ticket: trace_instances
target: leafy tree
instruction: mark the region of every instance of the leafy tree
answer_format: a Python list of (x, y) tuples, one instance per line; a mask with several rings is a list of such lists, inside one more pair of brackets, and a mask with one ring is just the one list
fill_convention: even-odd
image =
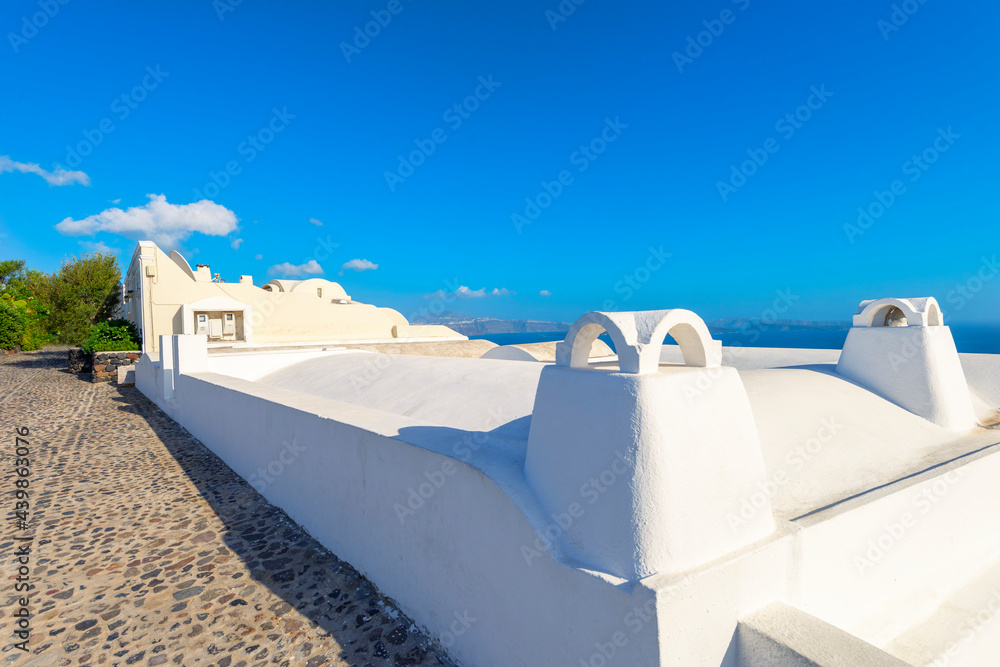
[[(49, 340), (44, 326), (47, 310), (36, 296), (36, 287), (44, 275), (37, 271), (24, 270), (24, 260), (5, 260), (0, 263), (0, 304), (7, 306), (4, 328), (0, 335), (8, 349), (19, 343), (24, 350), (38, 349)], [(18, 310), (16, 316), (11, 312), (10, 307)]]
[(121, 271), (117, 258), (110, 254), (94, 253), (78, 258), (72, 257), (65, 259), (59, 271), (47, 277), (36, 272), (29, 278), (43, 308), (47, 311), (46, 328), (59, 342), (77, 345), (81, 343), (95, 323), (110, 319), (119, 305)]
[(9, 300), (0, 299), (0, 349), (9, 350), (21, 344), (25, 329), (25, 310), (16, 306)]
[[(0, 293), (16, 301), (24, 301), (29, 302), (33, 300), (37, 303), (39, 287), (41, 283), (46, 277), (44, 273), (34, 270), (26, 270), (22, 269), (3, 277), (3, 265), (9, 262), (0, 262), (0, 283)], [(23, 261), (17, 261), (23, 265)]]
[(25, 264), (24, 260), (4, 260), (0, 262), (0, 290), (6, 287), (9, 280), (22, 272)]

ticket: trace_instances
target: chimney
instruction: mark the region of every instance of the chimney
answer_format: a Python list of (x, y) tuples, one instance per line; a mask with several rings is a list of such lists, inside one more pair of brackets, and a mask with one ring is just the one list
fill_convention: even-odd
[(195, 279), (199, 282), (212, 282), (212, 276), (210, 270), (210, 265), (204, 264), (196, 264)]

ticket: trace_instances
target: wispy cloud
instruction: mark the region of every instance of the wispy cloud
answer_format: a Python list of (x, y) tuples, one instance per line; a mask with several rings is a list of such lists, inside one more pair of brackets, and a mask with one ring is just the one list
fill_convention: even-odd
[(539, 293), (540, 296), (551, 296), (551, 291), (547, 290), (540, 290)]
[(309, 221), (312, 224), (318, 226), (323, 226), (324, 224), (323, 222), (315, 218), (310, 218)]
[(231, 243), (231, 247), (235, 250), (239, 250), (240, 246), (244, 243), (244, 239), (240, 238), (235, 238)]
[(31, 173), (40, 176), (51, 186), (61, 186), (79, 183), (88, 187), (91, 183), (88, 175), (82, 171), (68, 171), (59, 166), (53, 171), (45, 170), (35, 163), (25, 163), (14, 161), (8, 156), (0, 156), (0, 173), (17, 171), (23, 173)]
[(111, 247), (107, 245), (102, 241), (93, 242), (85, 241), (80, 241), (79, 244), (87, 253), (95, 253), (116, 255), (120, 253), (120, 249)]
[(150, 201), (142, 207), (131, 207), (126, 210), (112, 208), (77, 221), (68, 217), (55, 226), (61, 234), (70, 236), (89, 235), (104, 231), (117, 234), (136, 240), (150, 239), (165, 249), (174, 249), (196, 232), (212, 236), (225, 236), (237, 230), (237, 217), (232, 211), (209, 200), (182, 205), (169, 204), (163, 195), (148, 194)]
[(302, 265), (295, 265), (287, 262), (269, 267), (268, 274), (274, 276), (299, 277), (305, 275), (315, 275), (322, 274), (324, 271), (320, 265), (316, 260), (310, 260)]
[(339, 274), (343, 275), (345, 270), (351, 270), (359, 272), (378, 269), (379, 265), (366, 259), (352, 259), (342, 265)]
[(253, 258), (258, 261), (259, 261), (263, 259), (263, 255), (262, 254), (258, 254)]
[(452, 292), (446, 292), (440, 289), (433, 293), (425, 295), (423, 298), (428, 299), (445, 299), (452, 298), (465, 299), (484, 298), (490, 296), (508, 296), (516, 294), (516, 292), (503, 288), (493, 288), (491, 291), (486, 288), (481, 288), (477, 290), (473, 290), (466, 286), (461, 286)]

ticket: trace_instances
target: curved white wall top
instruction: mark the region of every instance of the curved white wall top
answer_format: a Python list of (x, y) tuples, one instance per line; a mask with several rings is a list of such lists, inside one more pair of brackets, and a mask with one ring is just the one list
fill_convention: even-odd
[(943, 316), (939, 305), (934, 297), (921, 297), (919, 298), (885, 298), (862, 301), (853, 319), (853, 327), (937, 326), (943, 325)]
[(890, 298), (862, 301), (855, 315), (836, 368), (838, 374), (913, 413), (950, 430), (964, 430), (974, 427), (976, 420), (967, 383), (950, 329), (943, 324), (943, 317), (938, 302), (932, 297), (906, 299)]
[(586, 369), (592, 344), (604, 330), (613, 340), (621, 372), (633, 374), (655, 374), (659, 367), (660, 351), (666, 336), (671, 335), (679, 344), (687, 366), (700, 367), (717, 367), (721, 365), (721, 343), (712, 340), (705, 322), (694, 312), (682, 308), (652, 311), (612, 312), (593, 311), (579, 318), (571, 327), (564, 341), (558, 344), (556, 352), (556, 365)]

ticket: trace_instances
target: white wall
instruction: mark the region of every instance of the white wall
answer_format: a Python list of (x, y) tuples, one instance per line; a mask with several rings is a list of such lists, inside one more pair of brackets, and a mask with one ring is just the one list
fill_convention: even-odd
[[(574, 559), (563, 540), (576, 522), (564, 527), (558, 505), (542, 507), (525, 477), (522, 450), (507, 441), (430, 423), (411, 417), (254, 382), (213, 371), (258, 377), (261, 371), (336, 353), (307, 352), (227, 356), (206, 354), (204, 336), (165, 337), (163, 367), (144, 357), (137, 366), (137, 386), (275, 504), (340, 557), (353, 564), (465, 665), (615, 665), (740, 666), (733, 636), (740, 618), (774, 600), (785, 601), (879, 646), (927, 616), (954, 590), (993, 562), (1000, 543), (1000, 495), (995, 492), (1000, 459), (992, 449), (881, 487), (794, 521), (779, 521), (774, 532), (753, 543), (729, 544), (732, 550), (685, 572), (662, 572), (631, 582), (590, 570)], [(855, 558), (887, 533), (894, 541), (873, 568), (860, 569)], [(718, 371), (714, 386), (743, 391), (732, 369), (676, 369), (694, 375)], [(728, 449), (702, 446), (707, 459), (726, 460)], [(907, 511), (917, 519), (899, 538), (892, 537)], [(604, 494), (588, 512), (597, 517), (612, 496)], [(602, 371), (562, 369), (536, 364), (556, 375)], [(549, 394), (580, 402), (580, 390)], [(495, 361), (490, 363), (532, 368), (535, 364)], [(697, 475), (689, 502), (698, 503)], [(929, 492), (933, 511), (921, 511)], [(475, 618), (467, 629), (455, 617)], [(697, 444), (694, 430), (686, 440)]]
[(801, 587), (792, 602), (808, 612), (849, 631), (874, 644), (881, 645), (933, 613), (945, 598), (994, 562), (1000, 540), (1000, 495), (994, 492), (1000, 471), (1000, 457), (994, 455), (969, 458), (938, 468), (815, 517), (795, 522), (804, 529), (798, 533)]
[[(340, 557), (355, 565), (465, 665), (544, 665), (575, 664), (594, 655), (596, 641), (625, 626), (623, 620), (635, 607), (656, 609), (645, 603), (656, 594), (641, 584), (620, 588), (602, 577), (562, 564), (544, 548), (528, 560), (521, 547), (536, 547), (536, 528), (548, 525), (519, 478), (520, 464), (491, 452), (488, 442), (473, 442), (467, 462), (453, 456), (463, 432), (424, 424), (415, 420), (205, 372), (177, 376), (174, 402), (156, 396), (156, 367), (146, 358), (142, 361), (140, 388), (153, 389), (159, 404), (264, 495)], [(658, 665), (657, 626), (654, 620), (624, 646), (615, 648), (619, 665)], [(400, 517), (399, 508), (407, 506), (411, 491), (434, 489), (419, 508)], [(476, 623), (452, 640), (455, 615), (467, 615)], [(481, 467), (502, 480), (503, 490)]]
[(837, 365), (839, 374), (908, 410), (945, 428), (957, 431), (969, 430), (977, 424), (967, 384), (949, 326), (856, 327), (850, 329)]

